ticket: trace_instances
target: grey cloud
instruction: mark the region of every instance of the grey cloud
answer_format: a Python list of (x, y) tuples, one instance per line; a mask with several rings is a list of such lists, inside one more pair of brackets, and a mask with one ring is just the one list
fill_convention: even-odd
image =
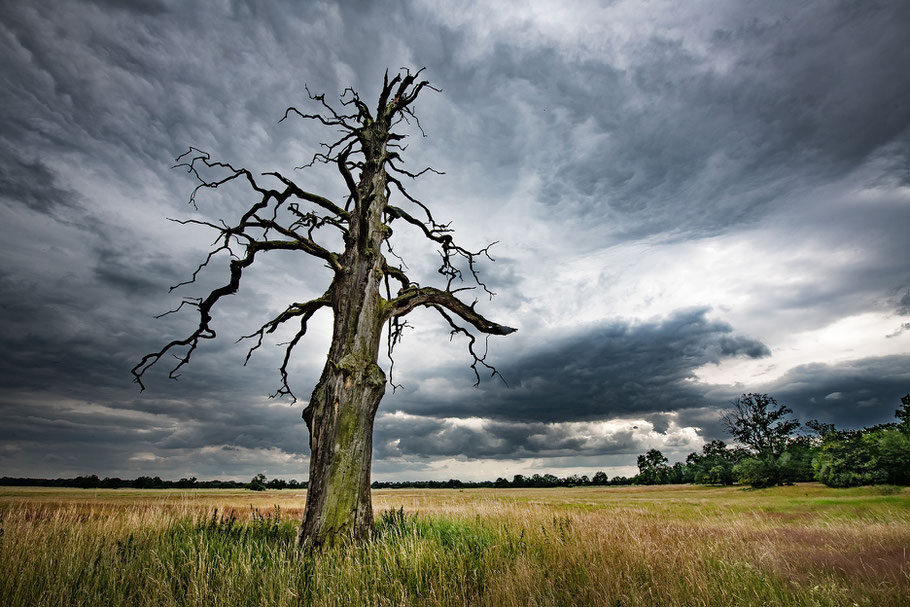
[[(222, 266), (169, 298), (166, 287), (188, 277), (200, 259), (147, 223), (149, 217), (184, 216), (191, 177), (168, 170), (174, 156), (192, 144), (253, 170), (291, 170), (311, 156), (327, 133), (302, 120), (274, 125), (286, 106), (302, 102), (305, 83), (331, 97), (349, 84), (374, 99), (383, 69), (422, 65), (443, 94), (423, 97), (418, 111), (431, 138), (414, 137), (412, 152), (450, 175), (414, 186), (431, 200), (452, 200), (451, 213), (482, 217), (491, 204), (525, 195), (516, 222), (548, 220), (554, 244), (578, 254), (646, 234), (665, 240), (719, 233), (764, 216), (777, 206), (808, 203), (797, 196), (874, 160), (881, 170), (862, 185), (893, 193), (891, 204), (836, 213), (828, 226), (824, 196), (781, 228), (782, 238), (854, 243), (869, 259), (827, 270), (817, 283), (775, 299), (798, 331), (818, 318), (843, 316), (907, 283), (906, 207), (894, 188), (907, 183), (910, 51), (904, 41), (910, 10), (903, 4), (781, 4), (758, 12), (747, 4), (729, 3), (700, 20), (709, 30), (686, 29), (683, 42), (662, 32), (633, 41), (621, 66), (601, 57), (565, 52), (545, 39), (517, 41), (511, 28), (492, 31), (488, 52), (477, 51), (470, 24), (450, 25), (440, 5), (312, 2), (289, 7), (267, 3), (212, 6), (99, 0), (58, 4), (7, 3), (0, 19), (0, 100), (6, 116), (0, 128), (0, 190), (5, 206), (0, 294), (0, 408), (4, 466), (103, 474), (141, 450), (164, 460), (135, 464), (134, 470), (179, 470), (203, 448), (217, 449), (205, 471), (232, 460), (240, 474), (253, 471), (236, 453), (273, 447), (294, 458), (306, 457), (306, 434), (297, 408), (264, 405), (262, 397), (275, 389), (280, 349), (263, 347), (244, 368), (245, 347), (231, 342), (270, 318), (261, 301), (307, 298), (330, 274), (279, 256), (270, 277), (256, 275), (216, 313), (219, 339), (204, 343), (177, 383), (166, 380), (167, 367), (151, 372), (148, 391), (138, 395), (128, 371), (140, 356), (193, 327), (192, 314), (151, 318), (222, 281)], [(492, 384), (447, 395), (407, 391), (388, 396), (381, 409), (421, 415), (412, 425), (388, 418), (377, 426), (377, 457), (481, 455), (499, 459), (532, 454), (567, 458), (577, 450), (614, 455), (628, 448), (628, 436), (593, 443), (565, 432), (562, 422), (636, 416), (667, 432), (673, 423), (698, 427), (707, 436), (718, 436), (717, 409), (729, 396), (724, 389), (690, 382), (694, 368), (731, 357), (767, 357), (768, 346), (697, 310), (680, 311), (665, 320), (568, 328), (561, 334), (523, 332), (546, 323), (526, 311), (536, 293), (514, 293), (530, 271), (554, 272), (559, 260), (540, 259), (534, 242), (514, 249), (506, 242), (492, 250), (499, 263), (482, 269), (493, 289), (503, 291), (521, 325), (525, 351), (500, 362), (512, 389)], [(886, 420), (907, 361), (886, 359), (798, 369), (767, 390), (809, 416), (847, 425)], [(230, 189), (206, 196), (196, 217), (229, 220), (247, 193)], [(334, 197), (344, 190), (333, 172), (319, 169), (294, 174), (318, 192)], [(293, 385), (305, 399), (320, 370), (311, 362), (296, 364)], [(448, 378), (465, 369), (435, 368), (430, 347), (419, 378)], [(475, 416), (487, 419), (481, 430), (454, 426), (441, 418)], [(481, 225), (456, 234), (479, 238)], [(895, 308), (906, 315), (910, 301), (904, 296)]]
[[(858, 428), (878, 423), (894, 422), (894, 411), (900, 407), (900, 397), (910, 392), (910, 356), (904, 355), (889, 356), (863, 359), (834, 364), (824, 364), (816, 363), (799, 366), (789, 371), (780, 379), (766, 386), (762, 390), (774, 395), (778, 401), (791, 407), (803, 422), (815, 418), (842, 428)], [(840, 393), (840, 398), (827, 398), (834, 393)]]
[[(504, 142), (478, 154), (497, 154), (489, 162), (502, 162), (525, 154), (543, 180), (542, 199), (574, 216), (611, 221), (614, 233), (630, 236), (668, 230), (689, 235), (715, 233), (727, 226), (756, 219), (777, 197), (796, 188), (824, 182), (883, 149), (901, 150), (894, 169), (903, 173), (910, 148), (910, 107), (906, 102), (910, 87), (902, 67), (910, 61), (902, 32), (910, 19), (906, 6), (891, 5), (868, 6), (860, 14), (841, 5), (814, 5), (807, 11), (790, 4), (754, 14), (741, 5), (731, 5), (711, 18), (718, 24), (704, 56), (695, 56), (677, 41), (658, 35), (636, 43), (629, 68), (623, 71), (595, 61), (575, 60), (549, 50), (499, 44), (467, 76), (472, 80), (461, 91), (488, 90), (500, 107), (514, 107), (523, 100), (532, 104), (530, 119), (538, 123), (539, 140), (527, 140), (522, 124), (506, 116), (483, 125), (484, 139)], [(570, 128), (584, 124), (593, 150), (578, 145)], [(554, 109), (565, 111), (565, 119), (553, 122)], [(867, 90), (883, 92), (870, 103)], [(718, 67), (715, 57), (731, 62), (729, 67)], [(533, 108), (536, 98), (551, 106)]]
[(709, 388), (705, 397), (706, 406), (694, 407), (680, 410), (675, 420), (680, 427), (691, 427), (698, 428), (699, 434), (706, 442), (717, 439), (729, 440), (729, 435), (723, 424), (721, 417), (724, 410), (728, 408), (734, 396), (731, 392), (724, 390), (722, 397)]
[(389, 407), (417, 414), (439, 416), (459, 416), (482, 415), (501, 420), (553, 422), (558, 421), (607, 419), (624, 415), (672, 411), (703, 405), (704, 393), (692, 380), (695, 368), (736, 356), (756, 358), (770, 355), (768, 348), (759, 341), (734, 334), (731, 325), (707, 318), (707, 308), (678, 311), (666, 319), (635, 324), (617, 321), (606, 323), (566, 337), (558, 337), (500, 368), (511, 387), (490, 385), (473, 394), (466, 390), (457, 397), (428, 400), (401, 394), (390, 400)]
[[(816, 418), (845, 429), (892, 421), (901, 396), (910, 390), (910, 356), (893, 356), (852, 361), (833, 365), (815, 364), (796, 367), (774, 383), (735, 390), (727, 386), (696, 386), (689, 393), (677, 386), (664, 386), (665, 393), (673, 395), (673, 400), (657, 399), (654, 405), (661, 410), (651, 413), (639, 403), (627, 411), (607, 410), (589, 411), (604, 420), (631, 414), (640, 415), (658, 434), (666, 434), (672, 427), (695, 427), (704, 441), (730, 438), (721, 421), (721, 414), (740, 393), (747, 391), (767, 392), (792, 409), (802, 422)], [(471, 458), (503, 459), (631, 454), (643, 448), (630, 431), (618, 431), (611, 435), (592, 438), (565, 424), (523, 419), (502, 419), (503, 401), (488, 401), (484, 409), (486, 419), (465, 422), (458, 419), (484, 413), (469, 406), (457, 407), (423, 416), (380, 415), (376, 427), (375, 451), (378, 459), (413, 456), (424, 457), (452, 457), (465, 455)], [(559, 420), (573, 419), (573, 411), (565, 411), (566, 396), (549, 392), (546, 383), (538, 382), (537, 398), (560, 411)], [(559, 373), (572, 365), (564, 360)], [(618, 394), (618, 399), (631, 395)]]
[(666, 434), (670, 427), (670, 424), (674, 421), (675, 415), (666, 413), (653, 413), (644, 415), (643, 418), (647, 421), (652, 424), (654, 432), (661, 434)]
[[(113, 391), (102, 387), (94, 399), (63, 389), (46, 402), (36, 402), (34, 392), (15, 391), (6, 395), (0, 403), (0, 414), (6, 420), (0, 432), (0, 441), (8, 448), (0, 453), (0, 465), (8, 469), (7, 455), (30, 459), (32, 466), (46, 474), (63, 474), (53, 469), (55, 458), (63, 453), (82, 460), (107, 459), (104, 466), (93, 471), (122, 467), (131, 453), (142, 452), (152, 454), (164, 461), (204, 447), (223, 446), (235, 449), (268, 450), (276, 449), (301, 458), (308, 454), (307, 433), (298, 408), (269, 406), (260, 395), (223, 393), (216, 402), (190, 390), (173, 390), (175, 398), (161, 400), (159, 389), (155, 398), (134, 398), (120, 401), (126, 390)], [(217, 458), (209, 462), (195, 462), (200, 467), (218, 462)], [(47, 449), (49, 438), (53, 437), (54, 449)], [(136, 464), (135, 470), (146, 473), (141, 464)], [(305, 476), (305, 469), (295, 473), (298, 477)], [(95, 403), (104, 403), (103, 411), (96, 407)]]
[(910, 289), (901, 296), (898, 307), (896, 311), (898, 315), (905, 316), (910, 315)]
[(770, 393), (780, 404), (790, 407), (801, 422), (817, 419), (844, 429), (852, 429), (894, 421), (894, 413), (900, 404), (900, 397), (910, 392), (910, 355), (894, 355), (861, 359), (829, 364), (815, 363), (797, 366), (775, 381), (747, 386), (706, 386), (706, 407), (681, 410), (676, 420), (677, 425), (698, 427), (706, 441), (716, 439), (729, 440), (729, 435), (720, 420), (720, 414), (731, 405), (733, 399), (746, 392)]
[(15, 157), (13, 153), (7, 151), (3, 153), (6, 161), (0, 165), (0, 197), (22, 204), (41, 213), (50, 214), (61, 207), (71, 207), (77, 205), (77, 196), (72, 192), (60, 187), (53, 171), (40, 161), (27, 162)]
[[(829, 260), (825, 260), (826, 271), (810, 273), (800, 269), (806, 278), (796, 284), (773, 285), (765, 292), (756, 294), (758, 302), (766, 302), (775, 315), (791, 325), (807, 329), (825, 326), (841, 318), (862, 313), (868, 310), (870, 300), (878, 301), (877, 307), (892, 308), (900, 315), (902, 302), (895, 300), (895, 285), (904, 285), (910, 278), (910, 270), (903, 261), (910, 257), (910, 240), (902, 237), (902, 227), (910, 221), (910, 207), (902, 203), (899, 196), (889, 194), (875, 204), (851, 202), (848, 209), (844, 209), (842, 200), (829, 201), (821, 193), (816, 200), (806, 201), (804, 206), (813, 208), (784, 215), (771, 224), (777, 235), (771, 244), (783, 250), (809, 248), (828, 252)], [(792, 245), (792, 230), (795, 225), (802, 233), (798, 244)], [(842, 208), (828, 208), (830, 203)]]
[(405, 456), (434, 457), (453, 457), (462, 456), (485, 459), (508, 459), (532, 457), (554, 457), (608, 455), (633, 452), (641, 446), (634, 440), (630, 430), (622, 430), (600, 436), (580, 436), (575, 429), (562, 424), (556, 424), (486, 421), (480, 426), (472, 426), (430, 417), (399, 419), (394, 416), (380, 416), (376, 428), (375, 453), (378, 458), (391, 458)]
[(126, 297), (137, 298), (154, 297), (158, 299), (166, 286), (171, 286), (178, 283), (176, 268), (161, 256), (156, 260), (150, 260), (147, 253), (144, 259), (139, 259), (132, 251), (103, 247), (98, 250), (94, 273), (99, 282)]
[(168, 12), (169, 8), (166, 2), (155, 0), (88, 0), (89, 2), (94, 3), (105, 9), (135, 13), (138, 15), (157, 15)]

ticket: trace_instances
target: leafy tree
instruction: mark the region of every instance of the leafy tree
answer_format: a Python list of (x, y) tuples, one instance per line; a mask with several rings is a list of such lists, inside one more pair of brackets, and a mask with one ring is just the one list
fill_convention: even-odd
[(910, 484), (910, 424), (907, 419), (910, 408), (910, 394), (901, 398), (902, 407), (895, 412), (899, 423), (885, 424), (859, 430), (838, 431), (832, 427), (824, 434), (814, 464), (816, 479), (830, 486), (841, 487), (887, 483), (901, 485)]
[(542, 475), (538, 474), (534, 474), (528, 479), (526, 479), (526, 486), (540, 488), (557, 487), (560, 483), (560, 479), (552, 474), (546, 474)]
[(557, 481), (560, 485), (564, 484), (570, 487), (578, 486), (584, 484), (584, 481), (576, 474), (562, 479), (562, 482)]
[(732, 404), (733, 408), (725, 413), (722, 419), (725, 427), (734, 438), (760, 455), (778, 457), (783, 453), (788, 441), (800, 425), (798, 420), (786, 417), (793, 412), (787, 407), (778, 404), (774, 398), (766, 394), (749, 393), (735, 399)]
[(100, 487), (101, 479), (97, 475), (93, 474), (89, 476), (81, 476), (76, 478), (73, 483), (75, 487), (84, 488), (96, 488)]
[(769, 457), (746, 457), (737, 463), (733, 469), (733, 474), (737, 481), (746, 484), (748, 484), (755, 488), (762, 488), (780, 484), (781, 473), (777, 458)]
[[(220, 299), (237, 291), (244, 271), (274, 251), (292, 252), (317, 258), (334, 273), (326, 292), (310, 301), (293, 303), (246, 338), (254, 340), (246, 360), (267, 336), (290, 320), (300, 324), (295, 336), (287, 343), (276, 394), (294, 396), (288, 381), (288, 362), (313, 315), (324, 309), (333, 313), (332, 341), (321, 376), (303, 413), (310, 435), (310, 469), (305, 514), (297, 541), (307, 546), (318, 546), (342, 540), (366, 538), (373, 530), (370, 478), (374, 419), (388, 380), (378, 363), (380, 345), (384, 336), (390, 352), (402, 336), (405, 316), (420, 306), (436, 311), (451, 328), (453, 335), (465, 335), (477, 382), (480, 368), (497, 374), (487, 362), (485, 353), (476, 349), (476, 332), (503, 336), (516, 330), (489, 320), (458, 297), (465, 274), (492, 298), (492, 294), (477, 274), (477, 261), (489, 255), (489, 246), (474, 252), (455, 243), (449, 224), (438, 222), (427, 205), (409, 194), (401, 181), (435, 170), (429, 167), (413, 173), (402, 167), (405, 135), (393, 130), (403, 122), (421, 127), (412, 107), (422, 90), (434, 88), (406, 69), (390, 80), (386, 72), (375, 114), (351, 87), (340, 96), (340, 110), (325, 101), (324, 95), (308, 95), (321, 109), (312, 115), (289, 107), (283, 119), (292, 114), (332, 128), (341, 137), (315, 154), (309, 165), (319, 162), (335, 166), (346, 188), (346, 199), (338, 202), (303, 188), (276, 170), (259, 176), (246, 169), (211, 159), (210, 155), (193, 148), (177, 159), (199, 182), (190, 199), (195, 205), (197, 191), (234, 183), (251, 187), (255, 201), (235, 224), (217, 224), (194, 220), (182, 222), (207, 226), (217, 232), (217, 247), (205, 258), (186, 285), (220, 253), (229, 253), (230, 280), (201, 299), (185, 299), (182, 305), (198, 310), (199, 326), (188, 337), (172, 341), (156, 352), (147, 355), (131, 370), (141, 388), (144, 372), (171, 351), (180, 352), (172, 377), (187, 363), (202, 340), (215, 338), (211, 312)], [(393, 255), (388, 242), (396, 221), (431, 242), (442, 257), (438, 271), (445, 281), (443, 289), (418, 284), (383, 254), (383, 248)], [(340, 236), (344, 250), (333, 251), (324, 231)], [(393, 193), (403, 201), (397, 205), (390, 202)]]
[(824, 484), (835, 487), (844, 487), (875, 484), (885, 482), (887, 476), (879, 468), (878, 444), (872, 432), (847, 430), (834, 432), (825, 438), (815, 462), (816, 478)]
[(742, 444), (752, 450), (753, 456), (740, 461), (733, 467), (733, 475), (736, 480), (757, 487), (762, 487), (793, 482), (792, 479), (800, 476), (803, 459), (792, 454), (783, 458), (785, 451), (794, 440), (794, 433), (800, 425), (797, 419), (788, 417), (793, 412), (789, 408), (778, 404), (774, 398), (766, 394), (750, 393), (733, 400), (733, 408), (722, 417), (723, 423), (732, 436)]
[(733, 468), (747, 454), (741, 449), (729, 449), (724, 441), (715, 440), (703, 445), (702, 454), (692, 453), (687, 458), (687, 463), (693, 482), (700, 484), (732, 485), (734, 481)]
[(252, 478), (248, 486), (249, 489), (255, 491), (262, 491), (266, 490), (267, 486), (266, 481), (266, 475), (260, 473)]
[(603, 471), (598, 471), (593, 475), (592, 480), (592, 484), (600, 486), (609, 484), (609, 479), (607, 475)]
[(687, 482), (687, 472), (686, 465), (681, 462), (677, 462), (668, 468), (667, 484), (681, 484)]
[(274, 478), (266, 483), (266, 487), (269, 489), (283, 489), (288, 487), (288, 482), (282, 479)]
[(814, 480), (813, 462), (818, 450), (811, 437), (802, 435), (790, 438), (783, 453), (777, 460), (780, 475), (779, 483), (790, 484), (796, 482), (804, 482)]
[(154, 488), (154, 481), (151, 477), (145, 476), (140, 476), (133, 481), (133, 487), (143, 489)]
[(885, 474), (887, 483), (898, 485), (910, 485), (910, 428), (905, 428), (906, 421), (895, 428), (885, 428), (880, 431), (878, 437), (879, 464), (881, 469)]
[(901, 403), (901, 407), (895, 411), (895, 416), (898, 420), (898, 424), (907, 431), (910, 431), (910, 392), (900, 399)]
[(814, 432), (818, 437), (820, 442), (829, 434), (835, 432), (835, 428), (834, 424), (821, 422), (815, 419), (812, 419), (805, 423), (805, 426)]
[(106, 477), (101, 481), (100, 486), (102, 488), (120, 488), (126, 486), (125, 481), (119, 478), (115, 477)]
[(637, 456), (637, 464), (639, 469), (638, 482), (641, 484), (664, 484), (668, 482), (669, 478), (670, 468), (668, 465), (668, 460), (658, 449), (650, 449), (646, 454)]

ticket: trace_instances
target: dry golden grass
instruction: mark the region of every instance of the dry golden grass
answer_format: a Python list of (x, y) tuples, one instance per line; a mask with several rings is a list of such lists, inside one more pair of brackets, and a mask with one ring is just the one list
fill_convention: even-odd
[(338, 548), (315, 555), (299, 555), (292, 546), (304, 496), (301, 491), (185, 491), (0, 489), (0, 605), (705, 605), (910, 605), (910, 491), (885, 488), (832, 489), (812, 484), (757, 491), (689, 486), (502, 490), (375, 490), (378, 533), (367, 546)]

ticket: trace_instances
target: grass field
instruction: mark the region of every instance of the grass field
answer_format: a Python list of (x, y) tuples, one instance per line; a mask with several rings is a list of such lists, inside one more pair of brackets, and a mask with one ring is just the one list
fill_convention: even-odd
[(639, 605), (765, 605), (910, 606), (910, 489), (883, 487), (838, 490), (807, 484), (763, 490), (685, 486), (490, 490), (374, 490), (377, 536), (369, 545), (332, 549), (317, 555), (296, 553), (293, 542), (304, 499), (302, 491), (160, 490), (68, 490), (0, 488), (0, 606), (83, 605), (600, 605), (629, 607)]

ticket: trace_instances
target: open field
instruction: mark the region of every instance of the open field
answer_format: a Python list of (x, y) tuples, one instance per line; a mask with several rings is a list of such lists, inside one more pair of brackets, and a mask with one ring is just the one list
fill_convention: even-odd
[(367, 546), (335, 548), (317, 556), (296, 554), (293, 541), (303, 502), (302, 491), (195, 490), (191, 491), (0, 488), (0, 605), (623, 605), (870, 605), (910, 606), (910, 489), (879, 487), (838, 490), (809, 484), (762, 490), (684, 486), (485, 490), (374, 490), (377, 539)]

